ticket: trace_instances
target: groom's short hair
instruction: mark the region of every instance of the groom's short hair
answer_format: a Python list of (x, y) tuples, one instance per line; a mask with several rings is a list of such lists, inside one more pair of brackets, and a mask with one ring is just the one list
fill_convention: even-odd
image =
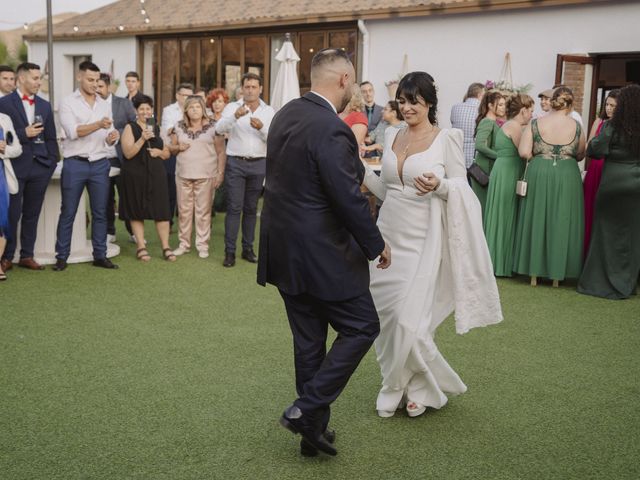
[(311, 76), (312, 82), (314, 77), (318, 74), (320, 70), (338, 61), (342, 61), (351, 66), (351, 61), (348, 55), (344, 50), (337, 48), (326, 48), (315, 54), (311, 62)]

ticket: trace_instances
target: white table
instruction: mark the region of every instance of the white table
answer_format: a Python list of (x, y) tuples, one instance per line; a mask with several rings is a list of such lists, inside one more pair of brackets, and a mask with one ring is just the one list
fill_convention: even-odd
[[(47, 189), (42, 210), (38, 221), (36, 242), (34, 248), (34, 260), (43, 265), (56, 263), (55, 253), (56, 233), (62, 199), (60, 181), (62, 162), (59, 162)], [(87, 238), (86, 212), (86, 189), (82, 194), (74, 221), (70, 252), (67, 262), (72, 263), (91, 262), (93, 258), (91, 240)], [(116, 257), (120, 252), (120, 247), (112, 243), (107, 243), (107, 258)], [(19, 261), (20, 243), (20, 228), (18, 228), (16, 253), (15, 262)], [(111, 167), (110, 177), (120, 174), (119, 169)]]

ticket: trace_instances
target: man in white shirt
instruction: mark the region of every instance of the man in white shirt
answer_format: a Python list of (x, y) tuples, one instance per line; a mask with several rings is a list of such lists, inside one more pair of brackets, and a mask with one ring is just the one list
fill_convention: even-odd
[(0, 98), (11, 93), (15, 90), (15, 74), (12, 68), (7, 65), (0, 65)]
[(97, 84), (100, 77), (100, 69), (94, 64), (86, 60), (80, 64), (77, 79), (80, 86), (76, 91), (62, 100), (59, 109), (59, 121), (66, 135), (63, 145), (64, 160), (61, 179), (62, 202), (57, 231), (55, 272), (65, 270), (70, 252), (73, 225), (81, 195), (86, 185), (88, 191), (91, 209), (92, 229), (93, 265), (99, 267), (110, 269), (118, 268), (106, 257), (107, 249), (107, 205), (110, 182), (109, 177), (110, 165), (109, 158), (109, 147), (115, 144), (119, 138), (119, 132), (114, 129), (110, 105), (97, 94)]
[[(180, 83), (176, 89), (175, 102), (165, 107), (162, 112), (160, 132), (165, 144), (169, 144), (170, 140), (167, 132), (176, 125), (176, 123), (182, 120), (184, 116), (184, 105), (187, 97), (194, 94), (194, 88), (192, 84), (188, 83)], [(171, 155), (169, 159), (164, 162), (164, 166), (167, 173), (167, 180), (169, 191), (169, 197), (171, 216), (170, 225), (173, 226), (173, 217), (176, 213), (177, 202), (176, 181), (175, 177), (176, 165), (176, 155)]]
[(274, 109), (259, 98), (262, 93), (262, 79), (254, 73), (246, 73), (241, 80), (243, 99), (228, 104), (222, 112), (222, 117), (216, 125), (216, 133), (229, 135), (227, 147), (227, 164), (225, 172), (225, 192), (227, 196), (227, 211), (225, 219), (225, 258), (223, 264), (227, 268), (235, 265), (235, 255), (238, 233), (242, 213), (242, 258), (252, 263), (257, 263), (257, 257), (253, 250), (258, 202), (263, 186), (266, 169), (266, 143), (269, 126), (274, 115)]

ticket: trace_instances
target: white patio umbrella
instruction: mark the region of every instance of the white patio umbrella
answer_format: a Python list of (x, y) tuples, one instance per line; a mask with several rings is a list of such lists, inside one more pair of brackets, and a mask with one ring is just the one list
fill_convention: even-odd
[(276, 57), (275, 57), (280, 63), (270, 103), (273, 108), (277, 111), (289, 101), (300, 97), (299, 83), (296, 66), (300, 59), (294, 48), (292, 43), (289, 38), (289, 34), (287, 34), (286, 39)]

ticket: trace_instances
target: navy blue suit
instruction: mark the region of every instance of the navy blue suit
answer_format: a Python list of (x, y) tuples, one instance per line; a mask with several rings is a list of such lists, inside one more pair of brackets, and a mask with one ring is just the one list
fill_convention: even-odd
[(42, 115), (44, 128), (42, 135), (45, 143), (34, 143), (35, 138), (26, 137), (26, 128), (29, 124), (23, 105), (23, 101), (16, 91), (10, 94), (0, 98), (0, 112), (10, 116), (23, 150), (22, 155), (11, 160), (20, 188), (17, 194), (11, 195), (9, 216), (11, 235), (4, 253), (3, 257), (12, 261), (15, 254), (17, 229), (18, 223), (21, 218), (21, 243), (20, 258), (29, 258), (34, 256), (34, 247), (36, 238), (38, 221), (46, 190), (59, 158), (59, 154), (54, 119), (50, 103), (36, 95), (35, 100), (35, 115)]
[[(260, 234), (258, 284), (270, 283), (278, 287), (285, 304), (293, 336), (298, 398), (294, 403), (305, 413), (327, 426), (330, 405), (339, 395), (379, 332), (379, 322), (369, 290), (369, 261), (377, 257), (384, 249), (384, 242), (369, 212), (368, 202), (359, 189), (365, 172), (358, 155), (358, 146), (352, 131), (336, 114), (327, 102), (313, 93), (287, 103), (274, 117), (267, 140), (266, 181)], [(328, 354), (326, 347), (328, 324), (339, 333)]]

